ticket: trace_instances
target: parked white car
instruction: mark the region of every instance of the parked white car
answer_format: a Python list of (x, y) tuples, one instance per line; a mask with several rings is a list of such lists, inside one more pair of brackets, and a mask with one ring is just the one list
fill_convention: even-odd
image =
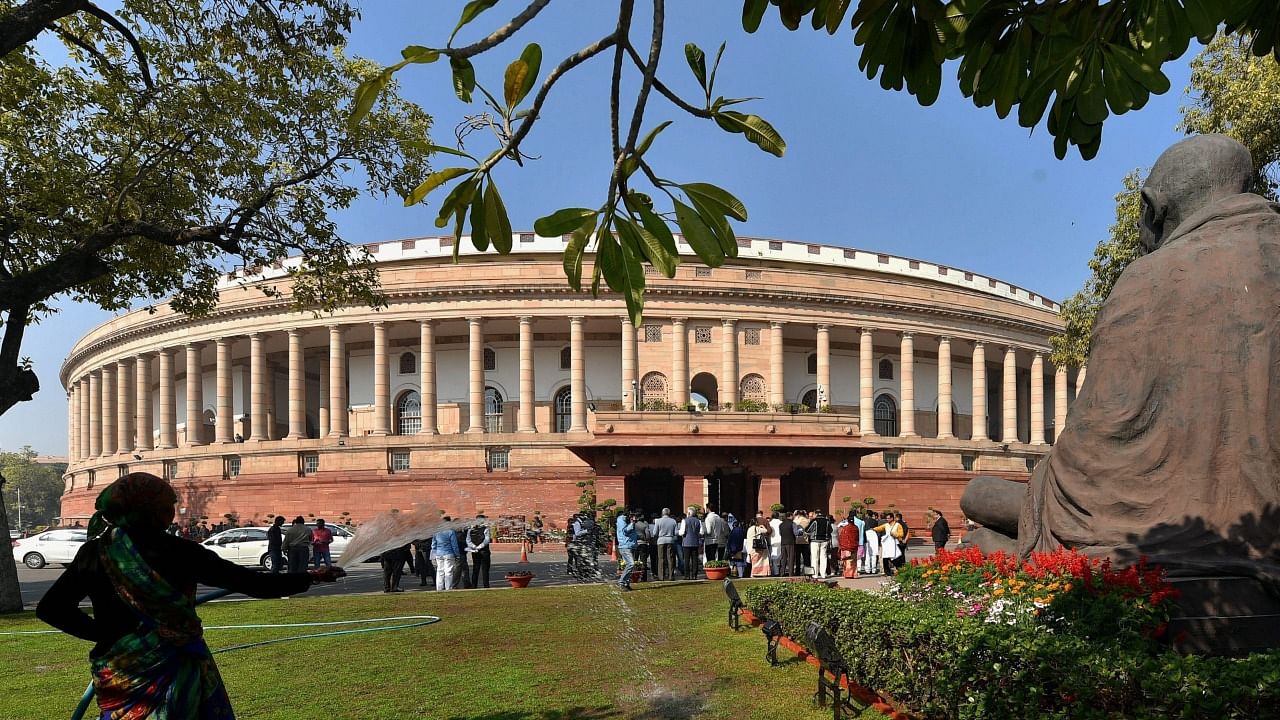
[[(216, 534), (201, 543), (207, 548), (223, 558), (241, 565), (261, 567), (270, 571), (271, 562), (267, 549), (267, 527), (246, 527), (230, 529)], [(325, 525), (333, 534), (333, 541), (330, 547), (331, 558), (336, 563), (353, 537), (352, 533), (344, 527), (332, 525)], [(281, 531), (287, 531), (289, 525), (285, 525)], [(314, 529), (314, 525), (308, 523), (308, 528)]]
[(82, 545), (87, 541), (87, 531), (83, 529), (64, 528), (41, 533), (29, 538), (12, 540), (11, 542), (14, 559), (32, 569), (39, 569), (51, 564), (68, 564), (72, 561)]

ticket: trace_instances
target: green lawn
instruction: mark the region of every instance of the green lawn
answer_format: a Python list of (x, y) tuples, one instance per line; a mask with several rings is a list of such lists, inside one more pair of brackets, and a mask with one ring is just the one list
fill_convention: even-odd
[[(751, 720), (804, 720), (831, 717), (812, 706), (817, 671), (780, 650), (781, 666), (771, 669), (763, 659), (763, 635), (752, 627), (733, 633), (726, 625), (727, 603), (718, 583), (639, 585), (633, 593), (621, 594), (605, 586), (313, 598), (214, 604), (201, 608), (205, 625), (294, 622), (421, 614), (441, 615), (441, 623), (421, 628), (283, 643), (222, 654), (217, 660), (239, 718), (318, 718), (490, 720), (580, 720), (644, 718)], [(60, 635), (0, 636), (0, 716), (7, 720), (54, 720), (68, 717), (88, 679), (87, 643)], [(294, 629), (209, 630), (206, 637), (212, 649), (304, 632)], [(29, 613), (0, 617), (0, 632), (46, 628)]]

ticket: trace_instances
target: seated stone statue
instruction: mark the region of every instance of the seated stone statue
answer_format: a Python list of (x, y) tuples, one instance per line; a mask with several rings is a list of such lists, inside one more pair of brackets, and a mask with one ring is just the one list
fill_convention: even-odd
[(994, 530), (978, 541), (984, 549), (1013, 548), (1022, 556), (1063, 546), (1128, 563), (1143, 555), (1167, 568), (1172, 576), (1250, 576), (1277, 592), (1280, 587), (1280, 207), (1246, 191), (1254, 177), (1248, 149), (1223, 135), (1204, 135), (1184, 140), (1160, 155), (1142, 190), (1141, 240), (1148, 253), (1125, 269), (1096, 319), (1086, 380), (1049, 455), (1037, 466), (1028, 485), (991, 478), (976, 478), (961, 501), (967, 515)]

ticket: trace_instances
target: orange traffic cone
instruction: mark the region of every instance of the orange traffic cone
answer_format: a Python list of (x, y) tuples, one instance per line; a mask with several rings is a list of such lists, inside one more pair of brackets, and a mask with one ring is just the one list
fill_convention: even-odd
[(610, 543), (610, 557), (613, 561), (617, 562), (616, 543)]
[(526, 564), (529, 562), (527, 552), (528, 542), (522, 542), (520, 559), (519, 559), (518, 563), (522, 563)]

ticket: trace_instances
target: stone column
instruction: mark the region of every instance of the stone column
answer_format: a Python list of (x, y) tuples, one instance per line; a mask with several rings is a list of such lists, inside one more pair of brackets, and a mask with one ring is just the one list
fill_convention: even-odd
[(690, 402), (689, 385), (687, 334), (686, 318), (672, 318), (672, 382), (673, 402), (682, 408), (686, 403)]
[(975, 341), (972, 359), (972, 430), (971, 439), (977, 441), (983, 441), (988, 440), (986, 363), (985, 354), (985, 347), (983, 341)]
[(69, 441), (68, 452), (68, 460), (70, 464), (76, 463), (80, 458), (80, 417), (79, 404), (81, 397), (79, 381), (73, 381), (68, 396)]
[(739, 401), (739, 383), (738, 343), (736, 328), (736, 319), (722, 319), (722, 377), (720, 381), (719, 398), (720, 404), (733, 403), (735, 407)]
[(1044, 357), (1042, 352), (1036, 351), (1033, 356), (1030, 381), (1031, 385), (1030, 390), (1031, 399), (1030, 438), (1031, 443), (1037, 445), (1046, 444), (1044, 415), (1045, 415), (1044, 392)]
[(185, 348), (186, 366), (186, 446), (196, 446), (205, 444), (202, 436), (203, 428), (203, 390), (201, 352), (199, 344), (195, 343), (188, 343)]
[(914, 361), (913, 334), (909, 332), (901, 333), (900, 352), (901, 376), (901, 409), (900, 436), (905, 437), (916, 436), (914, 424), (915, 416), (914, 385)]
[(434, 321), (428, 319), (420, 320), (420, 382), (421, 426), (420, 434), (433, 435), (437, 433), (437, 409), (434, 341)]
[(342, 326), (335, 324), (329, 326), (329, 398), (329, 436), (337, 438), (347, 437), (349, 429), (349, 413), (346, 389), (346, 354)]
[(101, 456), (105, 457), (115, 453), (117, 445), (116, 429), (117, 423), (116, 400), (116, 387), (117, 381), (115, 364), (108, 364), (102, 368), (102, 442)]
[(174, 360), (175, 351), (169, 347), (159, 351), (159, 384), (160, 388), (159, 409), (159, 449), (171, 449), (176, 447), (176, 414)]
[(231, 357), (233, 340), (229, 338), (219, 338), (215, 341), (216, 355), (216, 397), (215, 442), (222, 444), (232, 443), (234, 439), (234, 417), (232, 367)]
[(331, 398), (330, 389), (330, 367), (327, 353), (317, 355), (319, 381), (318, 398), (318, 421), (317, 434), (319, 438), (327, 437), (330, 429), (331, 414), (330, 409)]
[(535, 394), (534, 388), (533, 322), (531, 316), (520, 316), (519, 321), (519, 404), (518, 431), (528, 433), (536, 432), (534, 417)]
[(785, 401), (783, 335), (784, 322), (770, 322), (770, 361), (769, 400), (771, 405), (782, 405)]
[(469, 333), (469, 420), (467, 433), (485, 433), (484, 418), (485, 373), (483, 363), (483, 334), (482, 319), (477, 317), (467, 318)]
[(134, 382), (134, 411), (135, 415), (134, 428), (136, 438), (135, 446), (138, 451), (150, 451), (153, 447), (152, 395), (150, 379), (150, 356), (139, 353), (134, 360), (135, 377)]
[(1067, 370), (1066, 366), (1056, 366), (1055, 371), (1054, 385), (1055, 397), (1054, 443), (1055, 445), (1063, 430), (1066, 422), (1068, 403)]
[(937, 438), (954, 438), (954, 430), (952, 424), (952, 407), (953, 403), (951, 343), (950, 337), (939, 337), (938, 364), (938, 381)]
[(570, 432), (583, 432), (587, 430), (586, 413), (587, 409), (585, 379), (585, 358), (583, 316), (570, 317), (571, 329), (571, 369), (570, 373), (571, 387), (571, 405)]
[(624, 316), (621, 321), (622, 359), (622, 379), (621, 377), (623, 405), (623, 410), (635, 410), (639, 408), (639, 399), (640, 391), (637, 374), (637, 354), (636, 329), (629, 316)]
[(121, 360), (116, 362), (116, 371), (117, 449), (117, 453), (124, 454), (132, 453), (134, 449), (133, 434), (133, 415), (131, 385), (132, 372), (128, 360)]
[(295, 328), (288, 331), (288, 382), (289, 404), (289, 430), (287, 438), (300, 439), (306, 437), (306, 370), (301, 331)]
[(1018, 443), (1017, 424), (1016, 349), (1008, 345), (1005, 350), (1003, 370), (1002, 375), (1003, 383), (1002, 400), (1003, 408), (1002, 443)]
[(832, 405), (832, 396), (830, 365), (830, 325), (820, 324), (816, 326), (816, 352), (817, 356), (816, 379), (818, 388), (815, 411), (819, 410), (824, 405)]
[(88, 403), (89, 411), (86, 425), (88, 429), (88, 448), (85, 459), (97, 458), (101, 453), (102, 443), (102, 399), (101, 394), (102, 382), (101, 369), (90, 371), (88, 378)]
[(80, 430), (79, 440), (80, 442), (79, 457), (82, 462), (94, 456), (90, 453), (91, 438), (93, 431), (92, 425), (97, 421), (93, 419), (92, 408), (92, 389), (90, 385), (91, 374), (81, 377), (80, 383), (79, 404)]
[(267, 421), (267, 402), (266, 361), (264, 343), (264, 337), (262, 333), (252, 333), (250, 337), (251, 346), (250, 383), (251, 393), (250, 436), (246, 439), (251, 442), (257, 442), (268, 439), (266, 431)]
[(868, 436), (876, 435), (874, 423), (873, 372), (874, 359), (873, 332), (871, 328), (862, 327), (860, 333), (859, 362), (859, 381), (860, 387), (859, 400), (860, 434)]
[(1076, 398), (1079, 395), (1085, 382), (1087, 370), (1087, 366), (1081, 366), (1077, 373), (1076, 388)]
[(374, 419), (372, 435), (379, 436), (385, 436), (390, 434), (390, 424), (389, 371), (387, 355), (387, 323), (383, 321), (377, 321), (373, 323), (374, 335)]

